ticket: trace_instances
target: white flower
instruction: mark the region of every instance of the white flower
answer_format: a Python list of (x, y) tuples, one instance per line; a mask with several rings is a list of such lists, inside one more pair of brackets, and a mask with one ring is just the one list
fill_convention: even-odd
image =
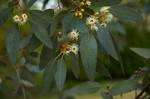
[(91, 1), (86, 1), (86, 3), (89, 7), (91, 5)]
[(20, 16), (16, 15), (13, 17), (14, 22), (19, 23), (17, 24), (22, 25), (26, 23), (28, 19), (28, 15), (24, 13)]
[(70, 45), (70, 48), (65, 51), (65, 54), (68, 55), (72, 52), (71, 47)]
[(24, 13), (20, 16), (25, 20), (29, 19), (28, 18), (28, 15), (25, 13)]
[(68, 38), (71, 40), (76, 40), (76, 42), (79, 38), (79, 32), (75, 29), (73, 30), (68, 34)]
[(20, 16), (16, 15), (13, 17), (14, 22), (19, 23), (20, 21)]
[(94, 24), (90, 26), (91, 30), (97, 31), (98, 30), (98, 26), (97, 28), (96, 24)]
[(79, 49), (77, 44), (72, 44), (71, 47), (71, 52), (73, 52), (76, 56), (78, 53)]
[(109, 8), (110, 10), (110, 6), (105, 6), (100, 8), (100, 12), (103, 12), (108, 10)]
[(86, 20), (86, 24), (88, 25), (92, 25), (96, 23), (97, 21), (98, 20), (94, 17), (88, 17)]
[(106, 21), (109, 22), (113, 20), (114, 16), (110, 13), (106, 16)]

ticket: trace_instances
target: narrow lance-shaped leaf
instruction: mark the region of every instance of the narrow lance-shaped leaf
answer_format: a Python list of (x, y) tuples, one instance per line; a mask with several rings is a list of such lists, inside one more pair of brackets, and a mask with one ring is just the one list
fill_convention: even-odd
[(50, 9), (48, 9), (43, 11), (39, 10), (30, 10), (30, 14), (32, 18), (32, 20), (38, 23), (39, 25), (40, 23), (40, 26), (46, 29), (48, 28), (52, 20), (54, 14), (54, 10)]
[(20, 47), (20, 37), (21, 39), (19, 32), (19, 30), (17, 26), (14, 26), (7, 32), (6, 37), (6, 47), (10, 61), (13, 65), (14, 64), (16, 63), (16, 57)]
[(97, 32), (97, 38), (99, 42), (104, 48), (108, 54), (112, 56), (114, 59), (119, 60), (119, 57), (117, 56), (119, 56), (114, 44), (113, 40), (110, 33), (109, 32), (106, 28), (101, 28), (103, 27), (98, 26), (99, 28)]
[(72, 54), (71, 57), (71, 65), (72, 71), (75, 77), (78, 78), (79, 78), (80, 67), (79, 66), (79, 61), (78, 58), (80, 57)]
[(113, 87), (112, 88), (110, 91), (111, 94), (114, 95), (118, 95), (124, 93), (129, 92), (136, 89), (140, 88), (141, 86), (139, 83), (134, 80), (127, 80), (123, 81), (119, 83)]
[(28, 51), (31, 52), (33, 51), (37, 48), (42, 44), (40, 41), (41, 40), (37, 40), (39, 39), (34, 35), (32, 35), (32, 36), (26, 48), (27, 48)]
[(54, 53), (55, 54), (53, 50), (45, 46), (43, 46), (40, 57), (40, 62), (39, 66), (40, 64), (40, 69), (44, 69), (47, 64), (49, 61), (50, 60), (54, 57)]
[(41, 89), (42, 87), (41, 91), (43, 95), (44, 94), (49, 90), (51, 85), (54, 78), (55, 72), (56, 74), (57, 64), (55, 60), (50, 60), (44, 72), (42, 83)]
[(36, 37), (43, 43), (47, 46), (47, 47), (52, 48), (52, 45), (50, 40), (48, 34), (47, 30), (40, 25), (40, 23), (38, 23), (35, 21), (31, 20), (30, 22), (32, 30)]
[(66, 65), (63, 59), (59, 59), (57, 63), (57, 68), (55, 76), (55, 80), (57, 87), (60, 91), (63, 89), (65, 81), (66, 81), (66, 74), (67, 72)]
[(141, 12), (139, 12), (135, 9), (125, 6), (121, 5), (115, 5), (117, 6), (113, 6), (110, 8), (110, 12), (115, 16), (121, 20), (124, 21), (130, 22), (134, 22), (138, 21), (142, 19), (142, 17), (140, 13)]
[(81, 20), (73, 15), (72, 13), (68, 13), (64, 18), (62, 22), (63, 24), (63, 33), (67, 34), (65, 33), (72, 31), (73, 29), (77, 29), (80, 33), (81, 34), (86, 34), (90, 31), (89, 30), (85, 23)]
[(96, 40), (93, 35), (89, 34), (90, 35), (86, 35), (81, 38), (80, 45), (80, 50), (81, 58), (84, 68), (84, 69), (86, 73), (86, 74), (90, 80), (94, 80), (95, 76), (96, 69), (97, 57), (97, 44)]
[(130, 48), (130, 49), (139, 55), (147, 59), (150, 59), (150, 49), (144, 48)]
[(90, 82), (85, 82), (75, 86), (70, 89), (65, 91), (65, 94), (75, 96), (75, 95), (84, 94), (95, 92), (99, 90), (100, 86), (100, 84), (96, 82), (94, 82), (88, 81)]
[(63, 18), (67, 12), (68, 11), (61, 11), (61, 12), (57, 14), (57, 15), (53, 17), (50, 28), (50, 34), (51, 32), (50, 36), (53, 36), (56, 31), (58, 26), (59, 26), (59, 22), (60, 24)]

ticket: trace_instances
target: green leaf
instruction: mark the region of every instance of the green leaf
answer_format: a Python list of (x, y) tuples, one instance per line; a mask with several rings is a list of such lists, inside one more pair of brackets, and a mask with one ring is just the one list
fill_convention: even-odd
[(79, 74), (80, 70), (79, 63), (78, 59), (79, 57), (72, 54), (71, 55), (71, 61), (72, 71), (74, 75), (77, 79), (79, 78)]
[(36, 37), (43, 43), (47, 46), (47, 47), (52, 48), (52, 45), (50, 40), (49, 37), (47, 30), (40, 25), (40, 24), (33, 20), (30, 21), (30, 22), (32, 30)]
[(100, 64), (98, 65), (100, 69), (100, 72), (106, 77), (112, 78), (110, 73), (106, 66), (104, 64)]
[(28, 8), (29, 8), (38, 0), (29, 0), (28, 4)]
[(30, 41), (32, 37), (30, 36), (26, 37), (21, 37), (20, 48), (24, 48), (27, 47), (30, 42)]
[(40, 65), (39, 63), (40, 69), (44, 69), (47, 64), (48, 64), (49, 60), (53, 59), (51, 58), (54, 57), (55, 52), (51, 49), (45, 46), (42, 48), (42, 51), (40, 55)]
[(65, 91), (65, 94), (69, 95), (74, 96), (81, 94), (86, 94), (95, 92), (99, 90), (100, 86), (100, 84), (96, 82), (94, 82), (88, 81), (90, 82), (85, 82), (75, 86), (70, 89)]
[(144, 48), (130, 48), (130, 49), (139, 55), (145, 58), (146, 59), (150, 59), (150, 49)]
[(63, 22), (63, 33), (65, 33), (66, 34), (74, 29), (77, 29), (80, 33), (81, 34), (86, 34), (90, 31), (89, 30), (85, 23), (81, 20), (73, 15), (72, 13), (68, 13), (64, 18), (62, 24)]
[(20, 32), (17, 26), (13, 26), (7, 33), (6, 36), (6, 47), (8, 54), (11, 64), (15, 64), (17, 60), (16, 61), (16, 57), (20, 47), (20, 37), (21, 39), (19, 32)]
[(68, 11), (62, 11), (56, 15), (53, 19), (51, 23), (50, 32), (51, 34), (49, 35), (53, 36), (56, 31), (56, 30), (59, 25), (59, 22), (60, 24), (65, 15)]
[(108, 26), (110, 30), (111, 31), (117, 33), (123, 34), (123, 36), (126, 32), (125, 28), (123, 27), (124, 26), (119, 23), (120, 22), (113, 21), (108, 25)]
[(39, 10), (30, 10), (30, 14), (32, 19), (33, 20), (39, 24), (43, 27), (47, 29), (51, 22), (54, 15), (54, 10), (50, 9), (48, 9), (43, 11)]
[(51, 85), (52, 85), (52, 82), (54, 78), (56, 72), (57, 66), (57, 64), (55, 60), (50, 60), (44, 72), (43, 77), (41, 89), (42, 94), (44, 94), (49, 90)]
[(66, 81), (66, 74), (67, 72), (66, 65), (63, 59), (59, 59), (57, 63), (57, 70), (55, 76), (55, 80), (57, 87), (59, 90), (60, 91), (63, 89), (65, 81)]
[(106, 28), (103, 28), (99, 26), (99, 28), (97, 32), (97, 38), (99, 42), (104, 48), (106, 52), (114, 58), (114, 59), (119, 60), (119, 57), (117, 56), (119, 56), (114, 44), (113, 40), (111, 36), (111, 35)]
[(29, 52), (32, 52), (41, 45), (41, 42), (37, 39), (35, 35), (32, 35), (32, 36), (28, 45), (26, 46), (28, 47), (26, 47)]
[(11, 9), (10, 8), (6, 8), (1, 10), (0, 11), (0, 27), (7, 21), (11, 14)]
[(80, 43), (80, 51), (82, 63), (83, 63), (84, 69), (86, 73), (86, 74), (90, 80), (94, 80), (95, 76), (96, 69), (97, 57), (97, 44), (96, 40), (93, 35), (89, 35), (91, 34), (87, 35), (84, 35), (81, 40)]
[(117, 84), (113, 87), (112, 88), (110, 91), (111, 94), (113, 95), (117, 95), (129, 92), (136, 89), (140, 88), (141, 86), (139, 83), (133, 80), (126, 80), (124, 81), (123, 81)]
[(121, 5), (116, 5), (118, 6), (113, 6), (110, 8), (110, 12), (116, 17), (123, 21), (132, 22), (140, 21), (142, 18), (141, 13), (136, 10), (132, 8)]

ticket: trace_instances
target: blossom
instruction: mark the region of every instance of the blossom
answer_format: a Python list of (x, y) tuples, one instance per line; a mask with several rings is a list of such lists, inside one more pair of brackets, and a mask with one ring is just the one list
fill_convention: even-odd
[(78, 33), (77, 29), (73, 29), (68, 35), (68, 38), (71, 40), (75, 40), (76, 42), (79, 38), (79, 31)]
[(28, 15), (25, 13), (24, 13), (20, 16), (25, 20), (29, 19), (28, 18)]
[(111, 12), (110, 14), (109, 8), (110, 10), (110, 6), (104, 6), (106, 7), (102, 7), (100, 10), (100, 14), (99, 21), (100, 19), (100, 24), (102, 27), (106, 27), (108, 23), (112, 21), (114, 18), (113, 14)]
[(91, 5), (91, 1), (87, 0), (86, 3), (89, 7)]
[(113, 20), (114, 16), (110, 13), (106, 16), (106, 21), (109, 22)]
[(97, 21), (97, 19), (95, 17), (91, 16), (92, 17), (88, 17), (86, 20), (86, 24), (88, 25), (92, 25), (96, 23)]
[(20, 20), (20, 16), (16, 15), (13, 17), (14, 22), (18, 23)]
[(77, 44), (73, 43), (69, 44), (68, 42), (63, 44), (62, 45), (60, 51), (63, 55), (69, 55), (70, 53), (74, 53), (76, 56), (78, 53), (79, 49)]
[(71, 47), (71, 52), (73, 52), (76, 56), (78, 54), (79, 50), (78, 45), (76, 44), (72, 44)]
[(28, 15), (25, 13), (23, 13), (23, 14), (19, 16), (20, 15), (15, 15), (13, 18), (14, 22), (19, 23), (17, 24), (22, 25), (26, 23), (28, 19)]
[(91, 30), (97, 31), (98, 30), (98, 26), (97, 28), (96, 24), (94, 24), (90, 26)]
[(110, 6), (105, 6), (100, 8), (100, 12), (108, 11), (109, 8), (110, 10)]

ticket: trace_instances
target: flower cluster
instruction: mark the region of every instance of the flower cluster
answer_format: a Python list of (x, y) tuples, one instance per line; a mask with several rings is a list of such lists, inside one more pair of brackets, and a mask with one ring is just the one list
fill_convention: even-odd
[(91, 1), (87, 0), (82, 0), (79, 4), (79, 5), (76, 9), (74, 14), (76, 15), (74, 16), (80, 17), (78, 18), (82, 19), (85, 13), (85, 9), (89, 6), (91, 5)]
[[(110, 12), (109, 9), (111, 8), (108, 6), (109, 7), (105, 6), (107, 7), (103, 7), (100, 9), (99, 20), (100, 24), (102, 27), (106, 27), (108, 23), (112, 21), (114, 17)], [(95, 13), (96, 17), (98, 14), (96, 15)]]
[(89, 26), (91, 30), (97, 31), (98, 30), (98, 26), (97, 28), (96, 24), (98, 21), (96, 17), (92, 16), (91, 16), (87, 18), (86, 21), (86, 25), (88, 25)]
[(63, 44), (62, 45), (60, 51), (62, 55), (67, 55), (71, 53), (75, 53), (73, 54), (77, 55), (79, 50), (78, 45), (74, 43), (73, 44), (69, 44), (68, 42)]
[(75, 53), (73, 54), (77, 55), (79, 50), (78, 46), (79, 45), (75, 43), (79, 40), (79, 31), (78, 33), (77, 29), (73, 29), (70, 33), (68, 33), (67, 37), (67, 41), (61, 45), (60, 50), (60, 55), (63, 55), (61, 56), (66, 55), (67, 55), (71, 53)]
[(14, 22), (20, 25), (22, 25), (26, 23), (28, 19), (28, 15), (25, 13), (23, 13), (23, 14), (19, 16), (20, 15), (15, 15), (13, 18)]
[(78, 41), (79, 39), (79, 31), (78, 33), (77, 29), (73, 29), (68, 35), (68, 39), (72, 41)]

